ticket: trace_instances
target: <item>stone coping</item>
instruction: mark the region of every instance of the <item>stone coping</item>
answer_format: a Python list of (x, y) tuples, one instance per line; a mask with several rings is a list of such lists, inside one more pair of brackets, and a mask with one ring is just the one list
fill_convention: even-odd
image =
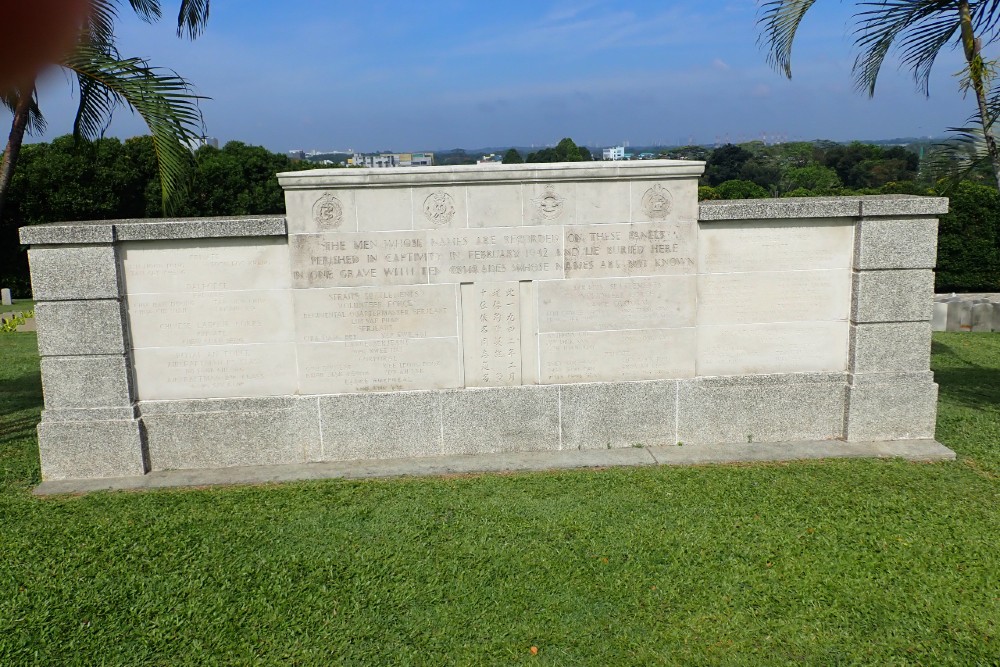
[(850, 442), (830, 440), (777, 443), (694, 445), (596, 450), (577, 450), (411, 458), (401, 459), (354, 461), (209, 469), (161, 471), (135, 477), (44, 481), (32, 491), (40, 496), (112, 490), (130, 490), (227, 485), (266, 484), (292, 481), (343, 478), (349, 479), (466, 474), (623, 466), (724, 464), (751, 462), (774, 462), (836, 458), (897, 458), (915, 461), (951, 461), (957, 457), (952, 450), (933, 440)]
[(705, 163), (698, 161), (672, 160), (648, 160), (642, 161), (559, 163), (480, 165), (466, 165), (415, 167), (322, 169), (280, 173), (276, 176), (284, 190), (412, 185), (509, 183), (524, 181), (535, 182), (640, 179), (695, 179), (703, 173)]
[[(285, 215), (265, 216), (117, 220), (50, 223), (20, 227), (20, 243), (27, 245), (108, 244), (118, 241), (242, 237), (283, 236), (288, 233)], [(775, 219), (802, 219), (840, 217), (938, 215), (948, 212), (948, 199), (907, 195), (876, 195), (833, 198), (794, 198), (755, 200), (723, 200), (699, 202), (699, 222)], [(394, 171), (389, 169), (352, 171)], [(520, 165), (501, 165), (505, 167), (516, 167)], [(400, 168), (408, 171), (416, 168)]]

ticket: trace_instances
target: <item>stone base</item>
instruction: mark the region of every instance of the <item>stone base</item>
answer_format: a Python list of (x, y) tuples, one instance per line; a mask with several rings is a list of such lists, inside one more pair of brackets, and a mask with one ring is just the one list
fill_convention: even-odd
[(91, 421), (42, 421), (37, 429), (43, 480), (70, 480), (83, 484), (87, 480), (78, 478), (107, 478), (143, 475), (148, 469), (144, 455), (142, 425), (137, 419), (123, 420)]
[(531, 452), (500, 454), (313, 463), (307, 464), (193, 470), (157, 471), (146, 475), (111, 479), (48, 480), (34, 489), (35, 495), (49, 495), (107, 490), (145, 489), (215, 485), (267, 484), (290, 481), (341, 478), (368, 478), (480, 473), (622, 466), (715, 464), (755, 461), (786, 461), (831, 458), (899, 458), (917, 461), (949, 461), (955, 459), (955, 453), (933, 439), (883, 442), (806, 441), (802, 442), (680, 446), (616, 449)]

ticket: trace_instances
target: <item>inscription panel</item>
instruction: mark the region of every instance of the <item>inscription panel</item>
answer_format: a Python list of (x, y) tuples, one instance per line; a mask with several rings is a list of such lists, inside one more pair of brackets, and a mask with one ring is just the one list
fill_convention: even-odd
[(699, 328), (698, 357), (697, 371), (699, 376), (816, 372), (846, 372), (848, 357), (849, 326), (847, 322), (782, 323), (717, 326), (703, 326)]
[(521, 364), (520, 283), (516, 282), (501, 283), (479, 283), (462, 285), (463, 346), (465, 377), (465, 386), (507, 386), (522, 384)]
[(697, 222), (664, 222), (659, 223), (604, 224), (598, 225), (574, 225), (565, 227), (565, 278), (590, 278), (690, 274), (697, 271)]
[(778, 268), (786, 270), (848, 269), (852, 267), (854, 224), (850, 221), (842, 219), (810, 220), (806, 223), (795, 220), (779, 220), (727, 222), (706, 224), (699, 233), (699, 266), (701, 271), (707, 273), (766, 271)]
[(127, 297), (131, 342), (135, 348), (289, 342), (293, 339), (292, 309), (288, 290), (250, 290), (246, 291), (192, 293), (182, 295), (162, 294), (134, 294)]
[(680, 276), (544, 281), (536, 282), (538, 298), (538, 326), (540, 332), (586, 331), (620, 329), (653, 329), (695, 326), (696, 309), (696, 280), (694, 275)]
[(298, 288), (423, 284), (428, 283), (428, 274), (436, 270), (427, 263), (437, 260), (437, 251), (428, 249), (423, 232), (375, 232), (369, 233), (317, 234), (289, 235), (292, 286)]
[(291, 395), (297, 393), (295, 348), (293, 343), (275, 344), (156, 348), (140, 348), (133, 351), (138, 396), (140, 400), (158, 400)]
[(538, 335), (540, 374), (542, 384), (684, 378), (694, 377), (696, 369), (696, 328), (682, 328), (677, 329), (546, 333)]
[(430, 278), (432, 283), (545, 279), (564, 277), (561, 257), (563, 235), (557, 230), (530, 230), (506, 228), (483, 228), (472, 230), (436, 230), (427, 232), (427, 248), (433, 255)]
[(302, 343), (357, 340), (380, 338), (417, 338), (457, 336), (457, 287), (453, 285), (412, 285), (368, 288), (335, 288), (304, 290), (290, 290), (294, 300), (294, 318), (296, 341)]
[(462, 387), (459, 340), (454, 338), (393, 339), (301, 344), (297, 346), (299, 370), (299, 391), (304, 394), (320, 394), (362, 392), (382, 392), (427, 389), (446, 389)]
[(131, 242), (121, 244), (120, 252), (127, 294), (148, 293), (167, 293), (282, 288), (289, 287), (288, 269), (289, 265), (288, 249), (284, 238), (220, 238), (175, 241)]
[(703, 274), (698, 276), (698, 321), (700, 325), (780, 322), (847, 320), (851, 297), (851, 271), (844, 269), (816, 271), (790, 271), (726, 274)]

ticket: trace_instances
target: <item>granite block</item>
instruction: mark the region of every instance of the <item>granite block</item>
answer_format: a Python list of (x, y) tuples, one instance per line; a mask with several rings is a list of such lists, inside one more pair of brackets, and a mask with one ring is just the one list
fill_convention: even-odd
[(855, 268), (863, 270), (876, 269), (905, 269), (932, 268), (936, 265), (937, 251), (937, 218), (863, 218), (859, 223), (855, 243)]
[(949, 209), (949, 203), (948, 198), (895, 194), (893, 195), (871, 195), (859, 197), (861, 208), (861, 215), (865, 217), (874, 216), (911, 216), (922, 215), (935, 216), (947, 213)]
[(74, 422), (97, 421), (119, 421), (136, 419), (139, 415), (135, 405), (122, 407), (59, 409), (46, 409), (42, 411), (42, 422), (57, 422), (69, 421)]
[(33, 299), (41, 301), (75, 300), (86, 299), (117, 299), (120, 295), (114, 247), (110, 245), (66, 245), (34, 247), (28, 251), (31, 276)]
[(38, 323), (38, 347), (40, 356), (57, 356), (122, 354), (126, 352), (123, 333), (124, 319), (121, 304), (118, 300), (91, 300), (87, 301), (63, 301), (38, 303), (35, 307), (35, 318)]
[(441, 399), (439, 392), (420, 391), (414, 392), (333, 395), (319, 398), (320, 414), (322, 422), (322, 441), (321, 460), (387, 459), (440, 455), (442, 449)]
[(755, 376), (724, 378), (729, 382), (719, 382), (722, 378), (683, 380), (679, 382), (677, 440), (686, 444), (749, 442), (775, 442), (801, 440), (825, 440), (840, 438), (843, 432), (844, 398), (846, 388), (843, 374), (808, 374), (814, 377), (827, 377), (821, 382), (800, 381), (782, 376)]
[(559, 425), (559, 388), (554, 386), (517, 386), (513, 387), (480, 388), (441, 392), (443, 454), (473, 454), (524, 451), (555, 450), (560, 448)]
[(854, 323), (919, 321), (930, 321), (932, 315), (934, 276), (933, 271), (926, 269), (903, 270), (861, 271), (854, 274), (852, 311), (851, 318)]
[(112, 478), (142, 475), (148, 470), (144, 462), (141, 425), (137, 420), (76, 422), (68, 421), (44, 421), (37, 426), (42, 476), (45, 480), (96, 478)]
[(45, 406), (49, 409), (63, 409), (125, 407), (132, 405), (130, 376), (125, 355), (105, 355), (101, 356), (64, 356), (42, 357), (40, 361)]
[(109, 244), (115, 241), (114, 226), (112, 221), (100, 221), (63, 222), (26, 226), (19, 229), (19, 235), (20, 243), (27, 245), (99, 244)]
[(756, 221), (768, 219), (813, 218), (856, 217), (860, 215), (860, 203), (858, 197), (816, 197), (814, 198), (797, 198), (705, 201), (699, 204), (699, 222), (734, 220), (749, 220)]
[(905, 322), (901, 323), (878, 323), (851, 325), (851, 373), (893, 373), (926, 371), (929, 367), (931, 340), (931, 328), (928, 322)]
[(677, 385), (675, 381), (576, 384), (560, 386), (562, 449), (607, 449), (670, 444), (676, 444), (675, 404)]
[(934, 438), (935, 429), (938, 385), (933, 382), (931, 373), (919, 373), (864, 375), (853, 375), (848, 390), (847, 407), (845, 417), (845, 439), (849, 441), (918, 439)]
[[(140, 403), (146, 430), (151, 470), (162, 470), (304, 463), (318, 458), (320, 437), (318, 402), (316, 398), (285, 397), (278, 407), (254, 410), (157, 414), (148, 414)], [(196, 401), (181, 401), (190, 405)]]
[(118, 220), (114, 221), (115, 234), (117, 241), (134, 241), (234, 237), (283, 236), (288, 232), (284, 216), (267, 215), (263, 216), (217, 217), (201, 218)]

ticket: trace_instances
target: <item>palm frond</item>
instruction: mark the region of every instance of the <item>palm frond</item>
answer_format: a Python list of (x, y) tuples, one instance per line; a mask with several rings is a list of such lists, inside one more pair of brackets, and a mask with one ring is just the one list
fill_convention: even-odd
[(195, 39), (203, 32), (209, 18), (210, 0), (182, 0), (178, 14), (177, 25), (177, 36), (182, 36), (187, 35), (189, 39)]
[(762, 5), (762, 12), (757, 24), (764, 27), (757, 42), (768, 48), (768, 61), (771, 66), (784, 73), (786, 77), (791, 78), (791, 55), (794, 38), (802, 20), (816, 0), (770, 0)]
[[(47, 125), (46, 121), (37, 103), (37, 95), (33, 89), (30, 93), (32, 96), (31, 104), (29, 108), (28, 119), (26, 129), (29, 134), (35, 135), (44, 133)], [(13, 114), (18, 106), (21, 96), (25, 91), (15, 87), (6, 89), (0, 93), (0, 103), (5, 107)]]
[(122, 105), (128, 106), (141, 116), (150, 130), (158, 162), (164, 210), (170, 211), (183, 195), (191, 173), (192, 157), (187, 145), (201, 134), (202, 118), (197, 101), (206, 98), (194, 94), (189, 83), (175, 73), (152, 67), (144, 60), (137, 58), (122, 59), (88, 45), (82, 45), (62, 64), (87, 80), (90, 88), (87, 107), (80, 110), (83, 115), (76, 124), (83, 136), (103, 128), (114, 109)]
[(128, 0), (134, 12), (144, 21), (148, 23), (154, 23), (162, 17), (162, 13), (159, 0)]

